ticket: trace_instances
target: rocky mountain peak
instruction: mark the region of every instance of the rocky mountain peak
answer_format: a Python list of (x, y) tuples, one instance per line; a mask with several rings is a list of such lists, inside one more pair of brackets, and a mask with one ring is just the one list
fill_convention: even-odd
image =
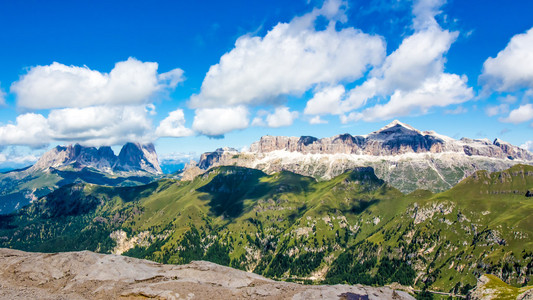
[(78, 144), (63, 146), (57, 146), (44, 154), (29, 170), (30, 172), (35, 171), (45, 171), (51, 168), (60, 169), (71, 167), (75, 169), (80, 169), (88, 167), (107, 173), (120, 172), (134, 172), (138, 171), (152, 173), (162, 173), (153, 144), (142, 145), (137, 143), (126, 143), (121, 150), (118, 157), (109, 146), (95, 147), (89, 147)]
[(385, 131), (386, 132), (391, 132), (401, 131), (405, 132), (414, 131), (414, 132), (421, 133), (419, 130), (413, 127), (398, 120), (395, 120), (383, 127), (377, 131), (375, 132), (381, 132)]
[(394, 121), (386, 126), (367, 135), (352, 135), (348, 133), (322, 138), (307, 136), (298, 137), (276, 136), (264, 136), (250, 146), (248, 151), (238, 152), (218, 151), (203, 153), (197, 165), (189, 165), (184, 172), (184, 178), (190, 179), (212, 167), (233, 165), (259, 169), (269, 174), (285, 170), (320, 179), (329, 179), (346, 171), (359, 167), (374, 167), (377, 176), (404, 192), (411, 192), (418, 188), (441, 191), (451, 187), (465, 177), (478, 170), (500, 171), (518, 163), (533, 164), (533, 153), (497, 139), (493, 142), (489, 140), (472, 139), (464, 138), (459, 140), (430, 131), (422, 131), (399, 121)]
[(142, 145), (138, 143), (130, 143), (125, 144), (122, 148), (118, 156), (118, 160), (114, 167), (114, 170), (119, 171), (127, 171), (127, 172), (143, 170), (152, 173), (162, 173), (158, 160), (154, 145), (150, 143), (148, 144)]

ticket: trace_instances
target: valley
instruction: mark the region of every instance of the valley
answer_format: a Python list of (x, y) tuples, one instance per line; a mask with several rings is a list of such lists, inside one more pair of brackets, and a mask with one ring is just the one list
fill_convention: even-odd
[(377, 178), (371, 168), (360, 168), (347, 172), (327, 181), (317, 181), (312, 178), (285, 171), (268, 175), (258, 170), (231, 166), (214, 168), (191, 181), (162, 180), (138, 187), (107, 187), (83, 183), (64, 186), (13, 214), (2, 216), (0, 223), (0, 247), (43, 252), (88, 250), (144, 258), (158, 262), (184, 264), (198, 260), (205, 260), (277, 279), (307, 283), (386, 285), (395, 282), (420, 288), (466, 295), (476, 284), (478, 277), (487, 273), (494, 274), (513, 285), (527, 284), (532, 277), (533, 198), (526, 197), (533, 184), (533, 166), (518, 165), (505, 171), (492, 173), (480, 170), (448, 191), (436, 194), (421, 189), (406, 195)]

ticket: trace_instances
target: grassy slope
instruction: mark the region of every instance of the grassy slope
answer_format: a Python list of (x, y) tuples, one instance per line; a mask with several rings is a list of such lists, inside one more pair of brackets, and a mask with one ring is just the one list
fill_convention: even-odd
[(533, 289), (533, 286), (515, 287), (511, 286), (503, 281), (497, 277), (493, 275), (485, 275), (487, 281), (483, 285), (476, 288), (477, 292), (480, 296), (491, 297), (494, 299), (509, 300), (515, 300), (520, 294), (524, 293), (529, 290)]
[[(51, 251), (87, 249), (108, 252), (117, 244), (108, 234), (120, 229), (127, 233), (128, 239), (136, 239), (139, 245), (124, 254), (169, 263), (182, 263), (194, 259), (205, 259), (278, 278), (325, 280), (330, 283), (338, 282), (383, 284), (392, 279), (407, 278), (413, 268), (417, 286), (446, 291), (466, 291), (479, 274), (492, 273), (514, 284), (531, 277), (532, 253), (533, 221), (533, 198), (525, 198), (524, 193), (533, 187), (533, 166), (515, 166), (508, 171), (490, 174), (480, 171), (449, 191), (435, 195), (426, 191), (417, 191), (405, 196), (376, 177), (370, 169), (362, 169), (346, 173), (324, 182), (287, 172), (277, 173), (269, 176), (257, 170), (235, 167), (219, 167), (189, 182), (162, 180), (145, 186), (113, 188), (85, 184), (73, 185), (62, 188), (16, 214), (0, 218), (0, 245), (35, 251)], [(359, 277), (350, 276), (355, 272), (362, 273)]]

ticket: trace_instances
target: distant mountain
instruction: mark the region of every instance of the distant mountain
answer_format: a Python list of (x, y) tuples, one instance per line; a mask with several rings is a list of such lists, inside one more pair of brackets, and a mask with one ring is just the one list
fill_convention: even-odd
[(99, 148), (82, 146), (78, 144), (65, 146), (58, 146), (45, 153), (34, 165), (28, 168), (0, 174), (0, 214), (11, 212), (39, 198), (64, 185), (76, 182), (83, 182), (113, 186), (128, 186), (148, 183), (162, 176), (162, 172), (153, 144), (143, 145), (136, 143), (127, 143), (122, 148), (118, 156), (114, 154), (113, 150), (109, 147), (104, 146)]
[(74, 169), (81, 169), (87, 167), (106, 173), (130, 172), (128, 173), (144, 172), (158, 174), (162, 173), (153, 144), (143, 145), (136, 143), (127, 143), (122, 148), (118, 156), (116, 156), (110, 147), (104, 146), (99, 148), (82, 146), (78, 144), (65, 146), (58, 146), (47, 152), (27, 171), (31, 172), (49, 170), (50, 168), (59, 169), (70, 167)]
[(265, 136), (251, 145), (249, 151), (240, 152), (234, 149), (224, 148), (203, 154), (197, 165), (189, 165), (183, 175), (185, 179), (190, 179), (214, 166), (235, 165), (259, 169), (269, 173), (286, 170), (323, 180), (327, 180), (356, 167), (369, 166), (374, 168), (377, 176), (404, 192), (411, 192), (420, 188), (438, 192), (451, 188), (461, 180), (478, 170), (499, 171), (506, 169), (518, 163), (533, 164), (533, 154), (526, 150), (497, 139), (493, 141), (463, 138), (458, 140), (429, 131), (421, 131), (395, 120), (379, 130), (363, 136), (353, 136), (349, 134), (343, 134), (328, 138), (319, 139), (308, 136), (296, 137), (274, 136)]
[(185, 264), (195, 260), (206, 260), (263, 275), (270, 278), (311, 283), (384, 285), (394, 282), (422, 289), (465, 295), (483, 274), (491, 274), (510, 284), (517, 286), (530, 283), (533, 278), (533, 196), (533, 166), (517, 165), (501, 172), (478, 171), (448, 191), (437, 194), (421, 190), (405, 195), (378, 178), (371, 168), (357, 168), (325, 181), (284, 171), (268, 175), (258, 170), (233, 166), (215, 167), (190, 182), (166, 179), (135, 187), (106, 187), (83, 183), (66, 185), (12, 214), (0, 217), (0, 246), (30, 251), (50, 252), (88, 250), (126, 255), (160, 262)]

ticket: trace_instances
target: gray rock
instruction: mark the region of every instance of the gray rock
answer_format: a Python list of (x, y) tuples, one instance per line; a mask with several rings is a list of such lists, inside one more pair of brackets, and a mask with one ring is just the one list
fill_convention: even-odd
[(89, 251), (47, 254), (43, 253), (32, 253), (8, 249), (0, 249), (0, 298), (13, 299), (131, 299), (143, 298), (168, 299), (342, 299), (347, 295), (365, 296), (369, 299), (415, 299), (407, 293), (386, 287), (375, 287), (339, 285), (332, 286), (316, 285), (308, 286), (291, 283), (274, 281), (258, 275), (203, 261), (196, 261), (186, 265), (164, 265), (149, 261), (116, 255), (97, 254)]

